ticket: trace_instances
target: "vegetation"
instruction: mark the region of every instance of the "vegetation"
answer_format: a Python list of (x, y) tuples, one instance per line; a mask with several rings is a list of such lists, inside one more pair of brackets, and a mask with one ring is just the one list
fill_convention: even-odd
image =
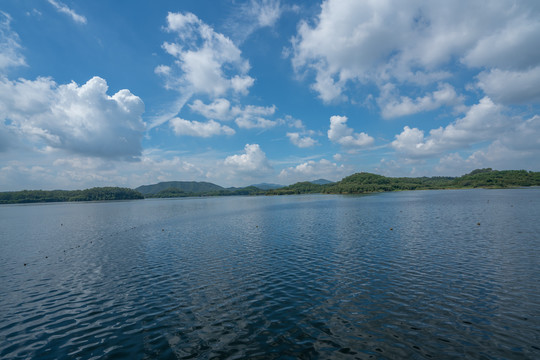
[(489, 168), (485, 169), (479, 169), (454, 180), (454, 187), (472, 187), (495, 188), (503, 188), (521, 186), (540, 186), (540, 172), (530, 172), (523, 170), (518, 170), (496, 171)]
[(30, 203), (41, 202), (53, 202), (76, 201), (90, 201), (113, 200), (123, 200), (140, 199), (144, 198), (142, 194), (132, 189), (115, 187), (98, 187), (84, 190), (75, 190), (71, 191), (61, 190), (46, 191), (42, 190), (27, 190), (12, 192), (0, 192), (0, 204)]
[(498, 171), (489, 168), (475, 170), (468, 174), (457, 178), (451, 177), (424, 177), (412, 178), (406, 177), (394, 178), (368, 173), (357, 173), (344, 178), (340, 182), (319, 185), (308, 182), (301, 182), (279, 189), (268, 191), (267, 194), (272, 195), (303, 194), (314, 193), (337, 194), (358, 194), (391, 191), (412, 190), (472, 188), (501, 188), (527, 186), (540, 186), (540, 172), (530, 172), (523, 170), (514, 170)]
[(42, 202), (81, 201), (114, 200), (141, 199), (145, 197), (156, 198), (168, 198), (202, 196), (268, 195), (312, 194), (316, 193), (329, 194), (359, 194), (392, 191), (438, 189), (477, 188), (501, 188), (531, 186), (540, 186), (540, 172), (533, 172), (522, 170), (513, 170), (499, 171), (488, 168), (478, 169), (460, 177), (419, 177), (415, 178), (405, 177), (394, 178), (365, 172), (354, 174), (344, 178), (338, 182), (332, 183), (325, 180), (320, 180), (312, 182), (301, 182), (276, 189), (265, 190), (254, 186), (250, 186), (243, 188), (225, 188), (208, 182), (167, 182), (151, 185), (142, 186), (134, 190), (126, 188), (106, 187), (72, 191), (56, 190), (52, 191), (30, 190), (0, 193), (0, 204)]
[(158, 193), (164, 192), (165, 193), (171, 189), (177, 189), (186, 193), (195, 194), (216, 191), (224, 190), (224, 188), (218, 185), (212, 183), (206, 182), (184, 181), (170, 181), (166, 182), (161, 182), (156, 184), (150, 185), (144, 185), (137, 188), (135, 190), (146, 196), (151, 195), (155, 198)]
[(251, 186), (243, 188), (233, 188), (229, 189), (221, 188), (220, 190), (197, 192), (186, 192), (180, 189), (172, 187), (161, 191), (155, 194), (146, 195), (147, 198), (165, 198), (188, 197), (213, 196), (224, 196), (247, 195), (263, 195), (267, 192), (254, 186)]

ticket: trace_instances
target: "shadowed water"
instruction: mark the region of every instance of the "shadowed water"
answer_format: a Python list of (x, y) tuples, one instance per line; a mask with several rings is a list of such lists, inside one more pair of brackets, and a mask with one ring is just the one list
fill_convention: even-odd
[(235, 197), (0, 206), (0, 358), (72, 359), (122, 358), (221, 359), (256, 358), (265, 359), (464, 358), (540, 358), (540, 188), (504, 190), (417, 191), (353, 197), (337, 196)]

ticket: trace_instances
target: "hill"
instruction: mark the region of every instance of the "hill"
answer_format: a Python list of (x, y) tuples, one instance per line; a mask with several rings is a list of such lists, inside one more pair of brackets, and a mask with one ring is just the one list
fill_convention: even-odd
[(358, 194), (390, 191), (465, 188), (501, 188), (527, 186), (540, 186), (540, 172), (534, 172), (522, 170), (509, 170), (499, 171), (488, 168), (486, 169), (478, 169), (460, 177), (419, 177), (415, 178), (403, 177), (394, 178), (365, 172), (350, 175), (335, 183), (319, 185), (311, 182), (301, 182), (278, 189), (268, 191), (267, 194), (272, 195), (320, 193), (333, 194)]
[(283, 187), (283, 185), (268, 183), (261, 183), (257, 184), (254, 184), (249, 186), (255, 187), (262, 190), (267, 190), (281, 188)]
[(310, 180), (311, 183), (319, 185), (325, 185), (333, 183), (334, 182), (324, 179), (319, 179), (311, 181)]
[(157, 194), (166, 190), (171, 192), (176, 193), (182, 192), (188, 194), (194, 194), (220, 191), (225, 189), (218, 185), (211, 183), (207, 182), (185, 181), (170, 181), (166, 182), (161, 182), (156, 184), (139, 186), (135, 190), (146, 196), (151, 195)]

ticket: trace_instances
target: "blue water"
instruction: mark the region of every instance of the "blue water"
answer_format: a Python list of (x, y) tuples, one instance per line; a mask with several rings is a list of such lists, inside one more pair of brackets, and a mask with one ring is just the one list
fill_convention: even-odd
[(5, 359), (102, 359), (196, 359), (314, 359), (424, 358), (540, 359), (540, 188), (533, 189), (417, 191), (358, 196), (299, 196), (194, 198), (112, 202), (12, 205), (0, 205), (0, 358)]

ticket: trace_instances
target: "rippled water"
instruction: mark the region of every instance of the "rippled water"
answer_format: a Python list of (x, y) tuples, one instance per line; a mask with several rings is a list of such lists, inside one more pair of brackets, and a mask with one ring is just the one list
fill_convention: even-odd
[(540, 358), (540, 188), (505, 190), (415, 191), (354, 197), (334, 196), (234, 197), (114, 202), (0, 206), (0, 358), (69, 358), (180, 358), (340, 359), (387, 358)]

